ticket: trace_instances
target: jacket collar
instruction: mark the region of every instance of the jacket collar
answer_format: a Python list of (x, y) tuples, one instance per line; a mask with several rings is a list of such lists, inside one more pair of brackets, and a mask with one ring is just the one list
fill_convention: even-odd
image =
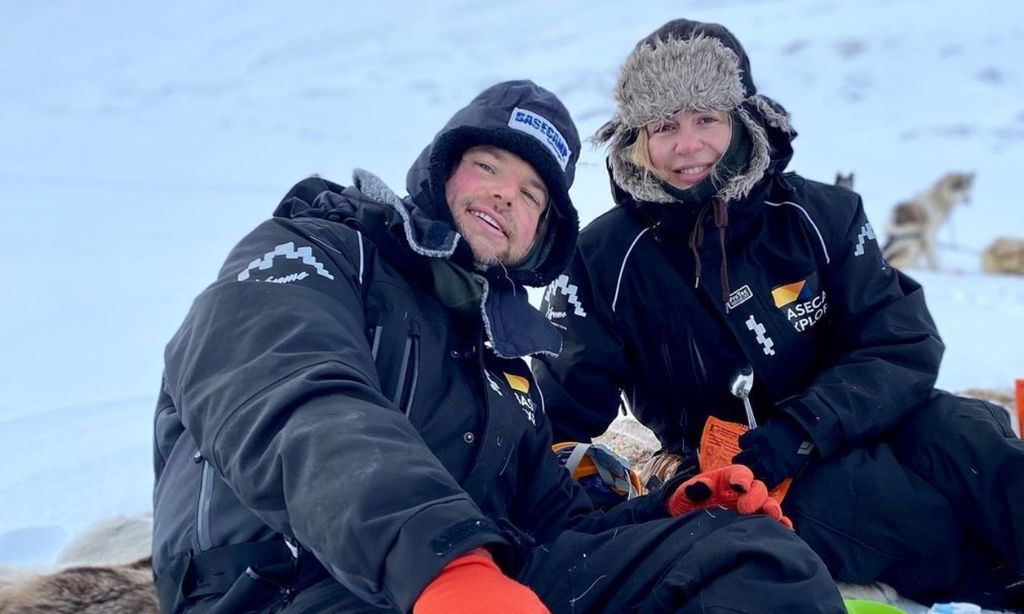
[[(447, 276), (470, 277), (480, 286), (480, 314), (487, 339), (495, 353), (504, 358), (514, 358), (537, 354), (558, 355), (562, 345), (560, 333), (536, 308), (529, 304), (525, 288), (514, 280), (472, 270), (472, 257), (466, 244), (447, 221), (434, 219), (416, 205), (411, 198), (402, 199), (378, 177), (364, 170), (355, 170), (352, 187), (346, 188), (318, 177), (304, 180), (291, 189), (273, 215), (286, 218), (321, 217), (344, 223), (364, 232), (371, 238), (386, 257), (407, 274), (437, 276), (437, 266), (449, 268), (443, 274)], [(437, 259), (432, 263), (424, 259)]]

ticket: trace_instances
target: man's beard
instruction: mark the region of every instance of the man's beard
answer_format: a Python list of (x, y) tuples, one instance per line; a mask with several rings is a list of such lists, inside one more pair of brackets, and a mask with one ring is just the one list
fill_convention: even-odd
[(469, 235), (466, 233), (461, 219), (455, 220), (456, 229), (466, 243), (469, 247), (474, 259), (474, 263), (481, 269), (485, 269), (494, 266), (510, 267), (517, 263), (520, 259), (512, 260), (510, 250), (506, 249), (500, 252), (485, 256), (481, 256), (468, 238)]

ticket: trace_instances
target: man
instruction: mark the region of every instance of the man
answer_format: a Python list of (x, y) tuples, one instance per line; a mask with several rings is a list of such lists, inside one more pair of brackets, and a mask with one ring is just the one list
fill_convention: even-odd
[(776, 520), (788, 522), (761, 484), (736, 467), (666, 490), (668, 497), (637, 498), (604, 515), (596, 511), (550, 451), (550, 428), (524, 356), (559, 351), (561, 338), (542, 315), (529, 305), (522, 284), (542, 285), (557, 277), (572, 253), (579, 224), (568, 194), (581, 144), (569, 114), (554, 95), (526, 80), (491, 86), (455, 115), (414, 163), (406, 181), (410, 196), (402, 200), (372, 175), (358, 170), (351, 188), (313, 177), (289, 191), (274, 215), (234, 248), (215, 283), (200, 295), (166, 352), (165, 378), (156, 418), (154, 572), (163, 611), (414, 612), (681, 611), (703, 608), (842, 612), (841, 600), (819, 559)]

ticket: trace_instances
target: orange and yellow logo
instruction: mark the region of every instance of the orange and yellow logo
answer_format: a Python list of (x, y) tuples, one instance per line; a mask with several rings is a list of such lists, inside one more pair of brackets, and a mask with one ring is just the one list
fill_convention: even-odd
[(812, 273), (807, 279), (777, 286), (772, 291), (772, 296), (776, 307), (781, 308), (798, 301), (806, 301), (811, 299), (817, 292), (818, 283), (816, 273)]
[(802, 297), (807, 285), (806, 279), (800, 281), (778, 286), (772, 290), (772, 294), (775, 306), (780, 308), (792, 303), (804, 297)]
[(503, 374), (510, 387), (515, 391), (523, 393), (528, 393), (529, 391), (530, 384), (528, 379), (524, 377), (503, 372)]

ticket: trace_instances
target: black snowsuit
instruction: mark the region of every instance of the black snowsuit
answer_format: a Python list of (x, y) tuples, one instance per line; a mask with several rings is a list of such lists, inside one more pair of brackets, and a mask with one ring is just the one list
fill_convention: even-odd
[[(164, 611), (408, 612), (422, 589), (452, 558), (487, 544), (505, 573), (534, 589), (552, 611), (765, 611), (843, 612), (839, 596), (820, 560), (794, 535), (766, 517), (717, 512), (667, 519), (661, 497), (638, 497), (610, 513), (599, 513), (550, 452), (551, 436), (543, 399), (522, 356), (559, 350), (557, 331), (530, 305), (518, 279), (549, 282), (566, 262), (552, 244), (530, 270), (472, 272), (468, 250), (452, 229), (446, 205), (430, 194), (450, 169), (429, 164), (430, 147), (409, 174), (410, 198), (400, 199), (372, 175), (359, 172), (352, 188), (316, 179), (302, 181), (285, 197), (272, 219), (259, 226), (231, 252), (216, 282), (201, 294), (167, 349), (165, 376), (156, 417), (154, 571)], [(509, 118), (486, 106), (459, 121), (506, 124)], [(545, 240), (573, 234), (564, 211)], [(532, 105), (508, 96), (501, 104)]]
[[(838, 578), (852, 582), (887, 581), (917, 600), (964, 598), (998, 604), (999, 575), (990, 569), (1008, 561), (1007, 576), (1024, 570), (1024, 445), (1011, 432), (1005, 410), (933, 390), (943, 348), (919, 284), (885, 264), (857, 194), (782, 172), (792, 153), (788, 136), (769, 129), (773, 156), (769, 170), (747, 197), (729, 203), (725, 240), (721, 242), (710, 213), (711, 204), (640, 203), (613, 184), (617, 206), (582, 230), (577, 252), (567, 272), (549, 287), (541, 308), (563, 331), (565, 346), (559, 357), (543, 356), (533, 363), (557, 440), (587, 440), (603, 432), (615, 416), (622, 398), (636, 417), (656, 433), (665, 449), (695, 462), (697, 444), (708, 415), (746, 425), (743, 403), (730, 393), (730, 381), (745, 365), (754, 367), (752, 402), (760, 425), (782, 413), (798, 421), (817, 447), (819, 459), (797, 478), (783, 506), (801, 536), (820, 554)], [(699, 221), (704, 231), (695, 256), (688, 243)], [(729, 283), (724, 294), (721, 275), (723, 247)]]

